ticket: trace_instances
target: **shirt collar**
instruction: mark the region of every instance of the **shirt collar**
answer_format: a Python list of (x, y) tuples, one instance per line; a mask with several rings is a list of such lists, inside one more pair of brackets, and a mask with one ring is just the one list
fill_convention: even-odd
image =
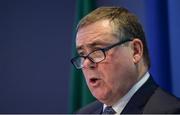
[[(117, 112), (115, 113), (120, 114), (128, 102), (138, 89), (147, 81), (150, 76), (149, 72), (146, 72), (144, 76), (134, 85), (133, 86), (128, 92), (128, 93), (123, 96), (117, 103), (112, 106), (112, 108)], [(103, 106), (103, 111), (107, 105), (105, 103)]]

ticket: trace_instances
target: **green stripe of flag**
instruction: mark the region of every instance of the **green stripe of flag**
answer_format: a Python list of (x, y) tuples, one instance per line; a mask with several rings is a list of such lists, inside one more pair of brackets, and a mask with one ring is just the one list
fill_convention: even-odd
[[(84, 77), (81, 70), (77, 70), (74, 68), (72, 68), (71, 78), (70, 89), (70, 97), (69, 102), (70, 100), (69, 107), (69, 113), (72, 113), (76, 111), (83, 106), (95, 100), (93, 96), (91, 94), (85, 82)], [(77, 0), (77, 4), (76, 9), (77, 9), (76, 16), (76, 21), (74, 27), (73, 44), (73, 56), (78, 55), (74, 52), (76, 52), (74, 42), (75, 44), (75, 38), (76, 26), (80, 19), (95, 8), (95, 1), (93, 0)]]

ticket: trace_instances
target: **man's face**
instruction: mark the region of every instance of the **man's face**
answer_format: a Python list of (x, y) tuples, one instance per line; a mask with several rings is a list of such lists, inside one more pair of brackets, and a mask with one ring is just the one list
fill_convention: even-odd
[[(138, 76), (137, 73), (135, 65), (133, 61), (133, 48), (132, 48), (128, 46), (120, 45), (122, 46), (117, 46), (107, 51), (105, 60), (99, 63), (94, 63), (87, 59), (84, 62), (82, 70), (84, 74), (87, 84), (92, 94), (99, 100), (104, 103), (108, 105), (112, 105), (128, 92), (129, 90), (136, 81)], [(112, 30), (110, 26), (109, 21), (105, 20), (103, 21), (99, 21), (97, 22), (82, 28), (78, 31), (76, 39), (76, 44), (78, 51), (79, 55), (81, 55), (85, 56), (89, 53), (99, 48), (104, 48), (111, 45), (116, 43), (120, 40), (112, 34)]]

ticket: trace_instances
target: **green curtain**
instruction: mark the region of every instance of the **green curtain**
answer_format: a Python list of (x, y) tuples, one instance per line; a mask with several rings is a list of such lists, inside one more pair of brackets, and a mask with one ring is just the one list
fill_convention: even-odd
[[(70, 87), (70, 94), (69, 113), (72, 113), (76, 111), (80, 108), (93, 101), (94, 100), (95, 100), (93, 96), (91, 94), (87, 86), (83, 75), (81, 70), (77, 70), (74, 68), (72, 68), (71, 80)], [(75, 47), (75, 42), (76, 26), (80, 19), (95, 8), (95, 1), (93, 0), (77, 0), (76, 13), (76, 19), (74, 27), (73, 42), (73, 56), (75, 56), (77, 55)]]

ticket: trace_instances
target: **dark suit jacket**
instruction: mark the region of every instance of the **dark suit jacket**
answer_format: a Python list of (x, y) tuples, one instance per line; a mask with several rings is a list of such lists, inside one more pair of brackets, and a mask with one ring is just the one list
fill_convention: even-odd
[[(172, 95), (166, 92), (162, 89), (155, 83), (151, 77), (146, 81), (146, 82), (132, 97), (125, 107), (121, 114), (152, 114), (154, 113), (159, 114), (163, 114), (180, 113), (180, 100)], [(101, 114), (103, 109), (103, 105), (101, 102), (97, 101), (94, 102), (81, 109), (76, 113), (80, 114)]]

